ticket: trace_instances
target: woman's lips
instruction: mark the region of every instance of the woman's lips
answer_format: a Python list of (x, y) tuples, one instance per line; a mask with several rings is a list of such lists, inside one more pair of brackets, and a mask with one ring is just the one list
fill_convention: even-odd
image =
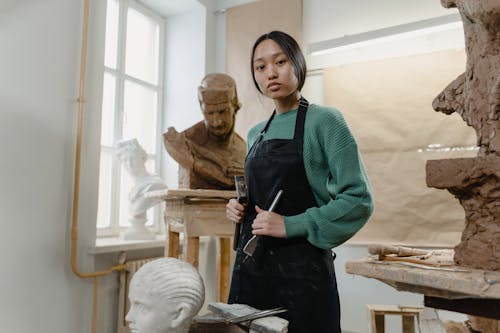
[(271, 90), (275, 90), (279, 89), (280, 85), (279, 83), (270, 83), (267, 87), (267, 89)]

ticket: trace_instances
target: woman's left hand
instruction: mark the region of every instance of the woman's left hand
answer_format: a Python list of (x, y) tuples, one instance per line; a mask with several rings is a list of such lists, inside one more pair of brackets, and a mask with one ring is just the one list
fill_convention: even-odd
[(255, 208), (257, 215), (252, 224), (252, 234), (257, 235), (262, 235), (275, 237), (280, 238), (286, 238), (286, 231), (283, 216), (276, 213), (263, 210), (256, 205)]

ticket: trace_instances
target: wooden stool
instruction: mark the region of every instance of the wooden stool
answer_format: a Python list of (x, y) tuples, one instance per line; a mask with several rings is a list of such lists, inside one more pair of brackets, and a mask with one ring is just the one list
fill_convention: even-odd
[(415, 306), (384, 305), (376, 305), (368, 304), (367, 307), (369, 311), (370, 317), (370, 323), (371, 333), (385, 333), (385, 315), (402, 315), (402, 333), (415, 333), (415, 316), (418, 323), (419, 315), (423, 311), (423, 307)]
[(168, 234), (167, 245), (165, 249), (165, 256), (179, 258), (180, 252), (180, 234), (184, 235), (184, 254), (183, 259), (198, 269), (199, 263), (199, 237), (204, 236), (215, 236), (219, 239), (220, 253), (217, 262), (218, 301), (226, 302), (229, 294), (231, 249), (231, 239), (234, 233), (234, 224), (226, 218), (226, 204), (229, 199), (236, 197), (235, 191), (208, 190), (194, 189), (169, 189), (158, 191), (148, 192), (148, 197), (164, 199), (166, 204), (164, 216)]

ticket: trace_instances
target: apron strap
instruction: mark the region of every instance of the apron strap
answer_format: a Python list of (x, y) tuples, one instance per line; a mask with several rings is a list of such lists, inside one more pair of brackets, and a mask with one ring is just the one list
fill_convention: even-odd
[[(306, 113), (308, 109), (309, 105), (309, 103), (305, 98), (301, 97), (299, 100), (299, 107), (297, 113), (295, 127), (294, 139), (302, 141), (304, 132), (305, 120)], [(302, 148), (302, 145), (300, 145), (300, 148)]]
[[(296, 122), (296, 126), (294, 138), (301, 137), (303, 133), (304, 129), (304, 125), (305, 113), (309, 107), (309, 103), (305, 98), (301, 97), (300, 97), (299, 101), (299, 105), (297, 117)], [(270, 125), (276, 114), (276, 110), (274, 110), (271, 116), (266, 123), (262, 131), (260, 132), (258, 137), (254, 144), (260, 143), (262, 140)], [(299, 128), (297, 128), (297, 124), (299, 124)], [(297, 133), (297, 129), (299, 129), (299, 133)], [(297, 135), (300, 134), (300, 136)]]

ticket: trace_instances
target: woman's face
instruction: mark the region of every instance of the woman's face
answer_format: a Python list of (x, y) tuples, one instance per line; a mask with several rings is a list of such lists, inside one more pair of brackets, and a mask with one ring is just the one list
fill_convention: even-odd
[(293, 65), (278, 44), (273, 39), (266, 39), (259, 44), (255, 49), (253, 57), (253, 75), (260, 89), (264, 95), (273, 99), (280, 99), (285, 98), (296, 92), (298, 88), (298, 80), (295, 74)]

